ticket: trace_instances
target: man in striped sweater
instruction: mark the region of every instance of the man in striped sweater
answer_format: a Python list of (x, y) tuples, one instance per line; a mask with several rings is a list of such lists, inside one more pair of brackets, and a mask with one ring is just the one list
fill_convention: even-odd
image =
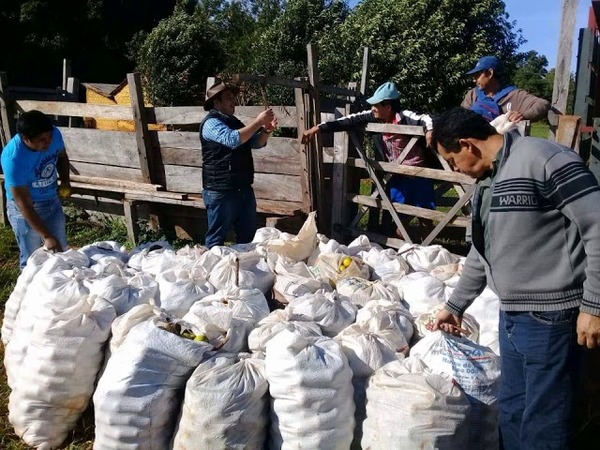
[(462, 108), (455, 108), (435, 118), (432, 138), (440, 155), (460, 171), (479, 180), (473, 199), (472, 244), (461, 279), (431, 328), (454, 332), (460, 324), (462, 314), (488, 284), (501, 299), (499, 330), (502, 376), (499, 396), (501, 441), (505, 450), (554, 449), (573, 449), (576, 392), (582, 347), (595, 348), (600, 345), (600, 189), (596, 180), (580, 157), (568, 148), (546, 140), (509, 133), (502, 136), (478, 113)]

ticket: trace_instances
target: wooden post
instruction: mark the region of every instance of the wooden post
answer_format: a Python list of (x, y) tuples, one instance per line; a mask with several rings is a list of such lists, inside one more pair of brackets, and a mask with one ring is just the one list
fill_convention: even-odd
[(0, 72), (0, 120), (1, 124), (0, 131), (0, 143), (3, 147), (7, 145), (14, 133), (14, 126), (9, 107), (10, 103), (6, 96), (7, 88), (7, 76), (6, 72)]
[[(304, 145), (300, 145), (300, 151), (301, 181), (302, 197), (303, 211), (307, 213), (311, 212), (313, 208), (312, 199), (312, 193), (311, 182), (312, 178), (310, 168), (310, 161), (308, 151), (308, 146)], [(295, 97), (295, 101), (297, 113), (297, 135), (298, 139), (302, 138), (303, 133), (306, 129), (310, 121), (308, 109), (305, 99), (304, 91), (299, 88), (294, 88)]]
[(153, 169), (153, 151), (150, 138), (141, 81), (139, 73), (128, 73), (127, 78), (129, 86), (133, 117), (135, 125), (136, 140), (141, 170), (144, 182), (154, 184), (155, 175)]
[[(150, 135), (148, 128), (148, 123), (142, 87), (141, 80), (139, 73), (128, 73), (127, 79), (130, 90), (130, 94), (137, 146), (138, 153), (143, 182), (153, 184), (158, 184), (156, 181), (157, 177), (155, 161)], [(155, 214), (150, 214), (149, 221), (150, 225), (154, 230), (159, 229), (160, 225), (159, 215)], [(151, 209), (156, 209), (153, 205)]]
[[(331, 236), (339, 242), (343, 241), (345, 231), (347, 224), (347, 219), (346, 208), (347, 202), (346, 198), (347, 188), (347, 165), (349, 141), (347, 132), (339, 132), (334, 134), (334, 151), (333, 160), (332, 191)], [(350, 114), (350, 104), (344, 108), (337, 108), (336, 112), (341, 116)]]
[(551, 106), (564, 114), (566, 111), (571, 71), (571, 57), (573, 45), (573, 38), (576, 20), (577, 9), (579, 0), (563, 0), (562, 5), (562, 15), (561, 30), (559, 40), (559, 48), (555, 73), (552, 100)]
[(363, 56), (363, 62), (362, 67), (360, 89), (360, 93), (364, 100), (366, 96), (366, 92), (367, 92), (370, 75), (369, 69), (370, 63), (371, 52), (369, 47), (364, 47)]
[[(79, 96), (80, 84), (78, 79), (73, 77), (69, 77), (67, 81), (67, 86), (66, 90), (69, 95), (69, 100), (79, 102)], [(76, 118), (69, 116), (68, 121), (68, 127), (71, 127), (79, 122), (78, 118)]]
[[(322, 231), (329, 230), (330, 216), (325, 207), (326, 201), (323, 187), (324, 179), (323, 165), (322, 142), (320, 134), (317, 134), (313, 142), (312, 153), (315, 157), (315, 162), (314, 193), (316, 197), (315, 203), (317, 207), (317, 220), (319, 227)], [(309, 79), (311, 86), (311, 107), (313, 119), (313, 124), (316, 125), (321, 122), (321, 115), (319, 85), (318, 61), (317, 50), (311, 43), (307, 45)]]
[(68, 89), (68, 80), (71, 76), (71, 61), (67, 59), (63, 59), (62, 83), (62, 87), (63, 91), (67, 91)]
[(138, 201), (123, 200), (124, 214), (125, 218), (128, 237), (134, 245), (138, 245), (138, 240), (140, 229), (139, 230), (137, 209)]

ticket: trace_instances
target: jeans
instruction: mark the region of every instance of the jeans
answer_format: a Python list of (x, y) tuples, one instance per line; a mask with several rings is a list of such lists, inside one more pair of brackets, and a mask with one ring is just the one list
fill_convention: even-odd
[(205, 189), (202, 193), (207, 212), (208, 222), (208, 229), (205, 238), (205, 245), (210, 248), (219, 245), (224, 245), (228, 233), (233, 225), (236, 235), (236, 243), (247, 243), (253, 240), (257, 226), (256, 200), (252, 186), (244, 188), (225, 191), (215, 191)]
[(582, 350), (577, 344), (576, 327), (578, 308), (568, 310), (537, 312), (500, 312), (500, 348), (502, 373), (499, 397), (501, 442), (503, 450), (568, 450), (574, 448), (577, 388), (579, 379)]
[[(23, 216), (16, 203), (12, 200), (7, 200), (7, 210), (8, 218), (15, 235), (20, 251), (20, 268), (24, 268), (30, 255), (43, 245), (43, 239), (41, 235), (30, 226)], [(60, 201), (58, 197), (54, 199), (42, 201), (34, 201), (33, 204), (34, 209), (46, 226), (50, 232), (60, 243), (63, 249), (66, 250), (68, 245), (67, 240), (65, 222), (65, 216)]]

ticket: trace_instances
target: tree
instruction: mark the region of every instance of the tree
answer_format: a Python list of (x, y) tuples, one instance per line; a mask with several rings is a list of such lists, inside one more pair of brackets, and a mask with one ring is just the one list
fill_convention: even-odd
[(371, 89), (383, 82), (389, 80), (396, 82), (402, 94), (402, 102), (407, 107), (429, 112), (459, 104), (473, 80), (464, 73), (472, 68), (479, 57), (488, 54), (495, 54), (511, 65), (516, 50), (522, 41), (520, 30), (514, 30), (515, 22), (510, 22), (502, 0), (365, 0), (353, 10), (348, 19), (330, 31), (327, 37), (320, 40), (322, 48), (322, 64), (329, 72), (338, 74), (342, 80), (359, 80), (362, 48), (366, 45), (372, 49), (371, 68)]
[[(284, 12), (274, 20), (271, 26), (256, 33), (251, 51), (252, 59), (251, 69), (256, 73), (291, 78), (306, 75), (307, 54), (306, 47), (308, 43), (318, 43), (320, 37), (325, 35), (328, 31), (345, 20), (349, 13), (349, 9), (345, 2), (338, 0), (289, 0), (285, 5)], [(269, 88), (269, 96), (272, 102), (288, 104), (293, 101), (293, 90), (287, 89)], [(320, 75), (325, 83), (337, 81), (337, 75), (323, 70)]]
[(137, 56), (137, 67), (145, 78), (147, 91), (155, 105), (167, 106), (197, 104), (204, 96), (206, 78), (215, 74), (223, 67), (225, 54), (215, 28), (203, 15), (196, 13), (191, 15), (179, 8), (172, 16), (162, 20), (149, 34), (139, 49)]
[(535, 51), (530, 51), (520, 55), (521, 60), (517, 66), (513, 79), (514, 84), (518, 87), (525, 90), (534, 95), (540, 97), (545, 98), (550, 101), (552, 94), (552, 88), (548, 91), (548, 72), (546, 68), (548, 64), (548, 60), (544, 55), (540, 55)]

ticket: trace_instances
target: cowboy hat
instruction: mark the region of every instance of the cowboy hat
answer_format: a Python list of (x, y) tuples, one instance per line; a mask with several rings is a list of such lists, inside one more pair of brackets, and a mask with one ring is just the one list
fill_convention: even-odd
[(213, 108), (213, 103), (217, 95), (226, 90), (229, 90), (235, 93), (236, 92), (236, 88), (223, 82), (220, 78), (215, 78), (214, 84), (206, 91), (206, 95), (204, 105), (204, 110), (208, 111)]

